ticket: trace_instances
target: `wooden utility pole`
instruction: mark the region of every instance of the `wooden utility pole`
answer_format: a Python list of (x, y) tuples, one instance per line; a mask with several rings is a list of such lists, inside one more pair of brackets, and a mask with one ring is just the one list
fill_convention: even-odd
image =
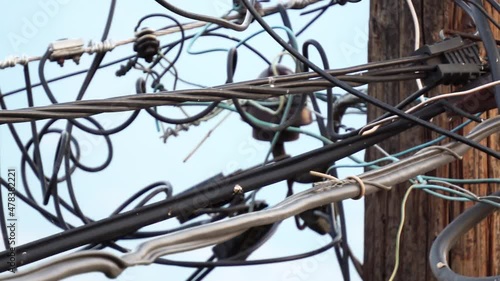
[[(395, 280), (413, 281), (434, 280), (428, 261), (428, 254), (433, 241), (446, 225), (473, 203), (452, 203), (431, 196), (420, 190), (415, 190), (410, 196), (406, 207), (407, 215), (401, 242), (399, 270)], [(365, 232), (364, 281), (387, 281), (394, 267), (396, 233), (401, 217), (400, 213), (402, 198), (409, 184), (396, 186), (389, 192), (379, 192), (365, 198)], [(406, 1), (402, 0), (370, 0), (370, 16), (369, 61), (377, 61), (408, 56), (412, 53), (414, 46), (414, 26)], [(461, 238), (450, 254), (449, 261), (452, 269), (461, 274), (471, 276), (483, 276), (500, 275), (500, 214), (497, 212)], [(429, 44), (440, 41), (439, 30), (450, 29), (460, 31), (470, 31), (472, 21), (451, 1), (413, 0), (422, 32), (421, 44)], [(464, 159), (438, 169), (432, 174), (437, 176), (464, 179), (489, 178), (500, 178), (500, 161), (473, 149), (465, 155)], [(369, 95), (394, 105), (417, 89), (414, 81), (407, 82), (375, 84), (369, 88)], [(380, 145), (391, 154), (424, 142), (437, 135), (421, 128), (416, 128), (411, 131), (403, 133), (384, 142)], [(478, 195), (486, 195), (499, 188), (498, 184), (478, 184), (465, 186)], [(445, 116), (433, 119), (433, 123), (450, 130), (462, 122), (461, 118), (450, 119)], [(500, 133), (481, 143), (500, 152)], [(368, 106), (368, 119), (371, 120), (383, 113), (379, 108)], [(377, 159), (384, 156), (374, 149), (368, 149), (367, 160)], [(485, 4), (487, 11), (499, 22), (500, 16), (489, 4)], [(440, 87), (431, 94), (450, 91), (451, 87)], [(458, 133), (466, 134), (477, 124), (472, 124)], [(497, 110), (484, 114), (483, 118), (494, 116)], [(500, 37), (498, 29), (492, 28), (496, 38)]]

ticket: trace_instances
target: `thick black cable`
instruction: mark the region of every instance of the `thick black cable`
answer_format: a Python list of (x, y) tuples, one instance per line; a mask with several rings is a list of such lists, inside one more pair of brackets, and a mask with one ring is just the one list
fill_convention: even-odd
[[(396, 115), (404, 119), (409, 120), (417, 124), (453, 139), (468, 145), (500, 160), (500, 153), (488, 147), (486, 147), (476, 142), (473, 142), (462, 136), (444, 129), (433, 124), (406, 113), (370, 96), (364, 94), (351, 87), (346, 83), (329, 74), (311, 62), (297, 51), (292, 48), (266, 23), (253, 6), (249, 4), (247, 0), (242, 0), (242, 2), (259, 23), (266, 31), (271, 36), (292, 55), (312, 69), (321, 76), (335, 85), (360, 98), (372, 104)], [(500, 87), (497, 87), (499, 91), (499, 102), (500, 100)]]
[[(480, 202), (468, 209), (456, 218), (449, 224), (445, 228), (437, 237), (432, 244), (429, 255), (429, 262), (432, 271), (437, 280), (442, 281), (496, 281), (500, 279), (500, 276), (478, 277), (470, 277), (457, 274), (452, 270), (448, 264), (448, 254), (451, 248), (457, 241), (460, 237), (466, 233), (493, 212), (498, 211), (498, 207), (482, 202)], [(492, 194), (494, 196), (500, 196), (500, 190)]]

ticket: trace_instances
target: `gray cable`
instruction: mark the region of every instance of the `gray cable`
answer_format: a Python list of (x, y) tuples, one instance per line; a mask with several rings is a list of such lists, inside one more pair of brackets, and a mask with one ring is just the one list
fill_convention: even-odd
[[(460, 215), (445, 228), (434, 241), (430, 250), (429, 259), (431, 269), (435, 277), (440, 281), (496, 281), (500, 280), (500, 276), (480, 277), (469, 277), (460, 275), (454, 272), (449, 266), (447, 260), (448, 253), (457, 240), (468, 231), (489, 215), (498, 209), (490, 204), (478, 203), (476, 205), (470, 208)], [(500, 190), (491, 195), (500, 196)]]
[[(217, 24), (223, 27), (238, 31), (243, 31), (247, 29), (251, 22), (253, 18), (251, 14), (247, 11), (243, 22), (241, 25), (233, 23), (227, 20), (220, 18), (203, 15), (192, 13), (179, 8), (165, 0), (154, 0), (159, 4), (165, 8), (179, 15), (192, 19)], [(252, 5), (254, 5), (255, 1), (252, 1)]]

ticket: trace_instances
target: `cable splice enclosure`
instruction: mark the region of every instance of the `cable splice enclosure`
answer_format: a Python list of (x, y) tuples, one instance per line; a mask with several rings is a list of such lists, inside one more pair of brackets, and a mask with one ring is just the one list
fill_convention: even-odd
[(476, 79), (482, 74), (483, 68), (479, 53), (478, 46), (474, 43), (466, 43), (461, 37), (457, 36), (431, 45), (426, 45), (415, 51), (413, 55), (428, 55), (429, 59), (425, 60), (424, 64), (429, 65), (436, 65), (435, 71), (429, 73), (423, 81), (425, 85), (429, 85), (435, 82), (439, 81), (443, 84), (448, 85), (462, 85)]

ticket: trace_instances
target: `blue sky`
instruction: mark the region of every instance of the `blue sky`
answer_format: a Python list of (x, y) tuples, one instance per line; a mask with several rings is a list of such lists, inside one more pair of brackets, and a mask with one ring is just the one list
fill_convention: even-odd
[[(176, 193), (220, 172), (228, 173), (262, 163), (269, 144), (252, 140), (250, 127), (241, 121), (239, 116), (232, 114), (185, 164), (183, 160), (217, 122), (222, 118), (223, 114), (163, 143), (153, 118), (142, 112), (134, 123), (124, 131), (112, 136), (114, 155), (110, 166), (100, 173), (89, 173), (79, 170), (72, 177), (84, 213), (95, 219), (104, 218), (138, 189), (157, 181), (170, 181)], [(5, 11), (0, 24), (0, 59), (13, 55), (39, 56), (43, 54), (50, 43), (60, 38), (81, 38), (86, 42), (100, 39), (109, 7), (109, 1), (40, 0), (35, 2), (11, 1), (0, 4), (1, 10)], [(358, 3), (331, 7), (308, 31), (298, 38), (299, 44), (312, 38), (320, 42), (327, 52), (332, 69), (364, 63), (367, 57), (368, 1)], [(216, 269), (204, 280), (335, 280), (341, 277), (333, 250), (314, 257), (298, 261), (271, 265)], [(320, 237), (311, 231), (298, 231), (291, 219), (282, 224), (274, 237), (250, 257), (254, 259), (274, 257), (313, 250), (328, 242), (326, 237)], [(225, 83), (226, 53), (218, 52), (202, 55), (189, 55), (184, 51), (176, 66), (182, 78), (209, 86)], [(133, 30), (139, 18), (150, 13), (170, 13), (153, 1), (120, 0), (117, 5), (114, 19), (109, 37), (116, 41), (133, 37)], [(118, 65), (97, 72), (84, 99), (100, 99), (135, 93), (135, 79), (142, 75), (138, 70), (119, 78), (114, 75)], [(25, 205), (19, 202), (17, 211), (19, 219), (18, 243), (23, 244), (58, 232), (59, 230)], [(152, 265), (148, 267), (129, 268), (117, 280), (184, 280), (193, 270), (166, 266)], [(355, 255), (362, 259), (363, 233), (363, 200), (356, 201), (348, 200), (346, 204), (349, 239)], [(103, 162), (108, 152), (103, 138), (75, 130), (74, 134), (82, 147), (82, 163), (95, 167)], [(0, 127), (0, 173), (5, 178), (7, 167), (20, 168), (20, 154), (6, 126)], [(240, 49), (235, 81), (254, 79), (266, 65), (250, 52)], [(191, 1), (170, 1), (186, 9), (217, 16), (232, 1)], [(83, 80), (83, 75), (50, 84), (59, 101), (70, 101), (74, 99)], [(25, 86), (21, 66), (0, 70), (0, 89), (5, 92)], [(62, 68), (55, 63), (48, 63), (45, 68), (46, 77), (50, 78), (88, 67), (94, 56), (83, 55), (79, 66), (68, 60)], [(51, 174), (51, 165), (58, 139), (56, 134), (44, 136), (41, 146), (46, 174)], [(266, 35), (260, 35), (249, 42), (272, 60), (282, 49)], [(286, 144), (287, 153), (296, 155), (321, 146), (321, 142), (302, 135), (298, 141)], [(258, 199), (265, 199), (272, 205), (282, 200), (286, 192), (285, 183), (280, 183), (267, 187), (258, 193)], [(131, 113), (114, 113), (97, 115), (97, 120), (111, 128), (124, 121)], [(211, 249), (207, 248), (187, 253), (169, 256), (169, 258), (201, 261), (209, 258)], [(203, 38), (194, 45), (195, 50), (214, 46), (228, 48), (235, 45), (233, 41)], [(25, 108), (27, 104), (25, 92), (5, 99), (9, 108)], [(106, 56), (105, 62), (132, 54), (132, 45), (127, 45), (115, 49)], [(293, 26), (297, 31), (312, 15), (301, 17), (294, 10), (290, 14)], [(364, 120), (364, 116), (348, 115), (345, 119), (347, 126), (359, 127)], [(255, 23), (242, 34), (231, 31), (224, 32), (243, 39), (261, 28)], [(35, 88), (35, 105), (45, 105), (49, 102), (41, 88)], [(16, 128), (25, 142), (30, 138), (29, 124), (18, 124)], [(67, 280), (108, 280), (98, 273), (75, 277)], [(155, 28), (171, 24), (163, 19), (151, 19), (143, 25)], [(29, 179), (36, 198), (41, 198), (36, 179), (31, 173)], [(37, 73), (38, 63), (30, 63), (31, 78), (34, 83), (39, 81)], [(175, 226), (176, 221), (172, 220), (151, 226), (150, 230)], [(179, 117), (178, 109), (162, 108), (160, 113)], [(359, 169), (340, 170), (340, 177), (361, 173)], [(266, 18), (271, 25), (283, 25), (278, 15)], [(178, 38), (178, 34), (160, 38), (162, 45)], [(68, 195), (62, 184), (59, 190), (63, 197)], [(64, 128), (66, 121), (58, 121), (57, 128)], [(317, 128), (314, 124), (304, 128), (316, 132)], [(171, 85), (173, 78), (167, 77), (164, 84)], [(70, 222), (78, 224), (78, 219), (68, 216)], [(292, 60), (285, 58), (284, 63), (292, 67)], [(313, 62), (320, 63), (318, 56), (312, 55)], [(309, 187), (297, 185), (298, 191)], [(353, 280), (360, 280), (352, 271)], [(135, 243), (123, 243), (133, 248)], [(40, 120), (38, 127), (42, 127), (45, 122)], [(190, 21), (179, 17), (180, 22)], [(181, 88), (189, 87), (180, 83)]]

